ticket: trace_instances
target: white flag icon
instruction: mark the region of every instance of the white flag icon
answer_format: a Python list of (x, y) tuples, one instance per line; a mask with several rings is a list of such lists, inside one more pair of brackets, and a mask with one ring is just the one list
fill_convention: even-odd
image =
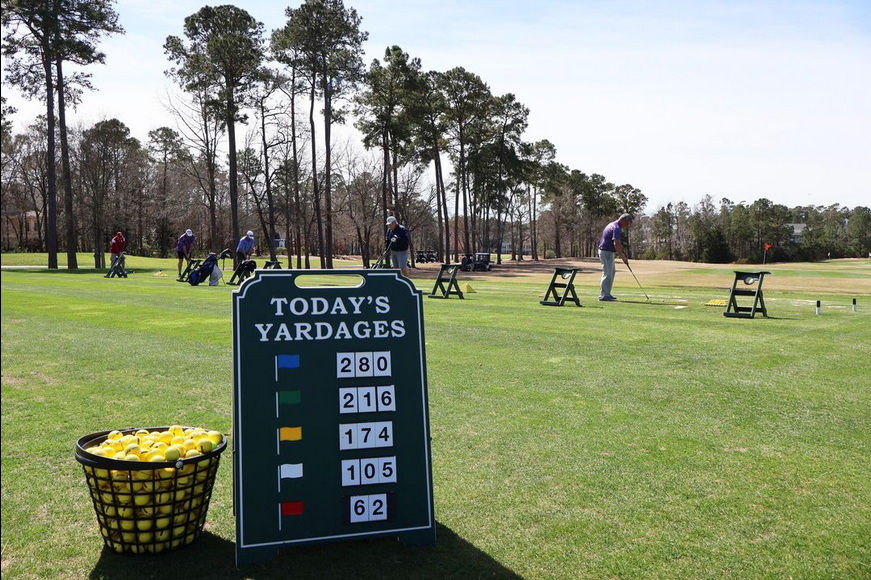
[(280, 465), (280, 478), (299, 478), (303, 477), (303, 463), (297, 464), (284, 464)]

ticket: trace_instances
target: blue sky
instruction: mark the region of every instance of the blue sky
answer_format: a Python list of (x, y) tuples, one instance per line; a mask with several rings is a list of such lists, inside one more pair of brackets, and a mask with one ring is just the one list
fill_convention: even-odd
[[(557, 148), (559, 162), (588, 173), (600, 173), (616, 184), (630, 183), (650, 197), (647, 213), (670, 201), (696, 204), (704, 194), (749, 202), (762, 196), (790, 206), (814, 204), (871, 205), (871, 1), (854, 2), (692, 1), (493, 1), (345, 0), (363, 16), (363, 29), (368, 31), (367, 60), (380, 56), (387, 45), (397, 44), (431, 71), (461, 66), (481, 76), (495, 94), (511, 92), (531, 109), (526, 140), (550, 139)], [(204, 4), (187, 0), (122, 0), (116, 5), (127, 34), (104, 42), (108, 65), (92, 69), (99, 92), (89, 94), (74, 116), (87, 124), (114, 115), (129, 125), (136, 136), (144, 140), (148, 130), (171, 122), (159, 101), (172, 86), (162, 74), (168, 66), (161, 48), (167, 34), (181, 35), (183, 19)], [(236, 2), (264, 23), (267, 31), (283, 26), (285, 1)], [(24, 103), (5, 87), (3, 93), (21, 109), (20, 122), (33, 116), (39, 107)]]

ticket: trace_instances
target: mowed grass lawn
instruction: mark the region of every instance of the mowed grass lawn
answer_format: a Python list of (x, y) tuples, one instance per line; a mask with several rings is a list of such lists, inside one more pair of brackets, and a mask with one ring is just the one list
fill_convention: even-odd
[[(173, 281), (174, 263), (142, 261), (128, 279), (105, 279), (97, 272), (2, 271), (2, 578), (334, 578), (713, 579), (730, 578), (871, 579), (871, 285), (867, 276), (851, 277), (854, 293), (765, 292), (770, 319), (740, 320), (723, 318), (723, 308), (703, 305), (713, 298), (727, 299), (731, 272), (716, 277), (719, 289), (668, 285), (662, 276), (648, 288), (649, 305), (627, 272), (618, 272), (617, 303), (599, 304), (591, 283), (579, 287), (584, 308), (539, 306), (545, 285), (522, 277), (471, 279), (475, 292), (463, 300), (424, 300), (438, 543), (419, 548), (384, 539), (283, 549), (274, 560), (237, 571), (234, 565), (231, 452), (224, 453), (203, 537), (184, 549), (156, 556), (120, 556), (104, 549), (81, 468), (73, 457), (74, 440), (87, 433), (114, 428), (188, 424), (231, 432), (231, 287), (193, 287)], [(414, 281), (427, 293), (433, 285), (430, 274)], [(823, 315), (814, 315), (816, 299), (824, 299)], [(859, 297), (859, 313), (850, 310), (852, 296)], [(156, 268), (166, 268), (169, 278), (154, 277)]]

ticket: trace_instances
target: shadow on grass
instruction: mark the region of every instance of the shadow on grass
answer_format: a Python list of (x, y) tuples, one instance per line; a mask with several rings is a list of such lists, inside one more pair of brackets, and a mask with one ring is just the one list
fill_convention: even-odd
[(659, 301), (655, 299), (652, 299), (648, 301), (619, 300), (619, 302), (626, 304), (637, 304), (655, 306), (689, 306), (688, 302), (663, 301)]
[[(51, 269), (44, 267), (22, 266), (4, 266), (2, 270), (6, 272), (12, 271), (45, 274), (77, 274), (98, 275), (105, 276), (109, 269), (80, 268), (73, 270), (69, 270), (65, 268)], [(159, 271), (169, 272), (167, 269), (155, 268), (146, 268), (136, 267), (132, 269), (128, 268), (127, 274), (152, 274)], [(176, 272), (172, 271), (171, 275), (174, 279), (176, 276)]]
[(99, 274), (104, 275), (109, 269), (80, 268), (73, 270), (69, 270), (65, 268), (51, 269), (43, 266), (39, 267), (33, 266), (4, 266), (2, 271), (7, 272), (12, 271), (45, 274), (87, 274), (92, 275)]
[(437, 524), (437, 541), (431, 546), (408, 546), (389, 538), (283, 548), (272, 560), (238, 569), (235, 565), (235, 544), (207, 531), (190, 546), (176, 551), (154, 556), (119, 555), (104, 547), (99, 559), (89, 575), (89, 580), (114, 580), (175, 579), (179, 578), (240, 580), (249, 578), (257, 580), (284, 579), (338, 579), (345, 580), (377, 578), (387, 580), (427, 579), (438, 580), (465, 580), (472, 579), (523, 580), (520, 576), (505, 567), (442, 524)]

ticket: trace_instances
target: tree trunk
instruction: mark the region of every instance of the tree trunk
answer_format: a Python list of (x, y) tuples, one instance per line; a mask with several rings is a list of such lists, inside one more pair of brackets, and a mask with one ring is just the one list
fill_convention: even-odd
[[(437, 183), (438, 183), (438, 174), (436, 177), (436, 190), (435, 188), (437, 207), (437, 225), (438, 229), (437, 244), (437, 252), (440, 260), (443, 260), (444, 249), (442, 233), (443, 225), (443, 215), (440, 195)], [(438, 169), (436, 169), (437, 173)]]
[(270, 174), (269, 173), (269, 166), (268, 147), (266, 134), (265, 117), (265, 107), (261, 100), (261, 131), (263, 151), (265, 189), (267, 200), (267, 208), (268, 216), (270, 261), (276, 261), (275, 238), (276, 231), (275, 224), (275, 210), (272, 195)]
[(325, 235), (326, 247), (324, 252), (326, 256), (326, 268), (333, 269), (333, 239), (332, 216), (331, 181), (331, 146), (332, 102), (331, 89), (327, 80), (326, 73), (322, 77), (324, 97), (324, 123), (325, 159), (324, 184), (326, 223), (326, 230)]
[(398, 168), (399, 164), (395, 150), (396, 150), (395, 134), (390, 138), (392, 158), (391, 163), (392, 185), (391, 183), (394, 202), (394, 206), (397, 219), (402, 219), (402, 221), (406, 221), (408, 217), (404, 214), (405, 209), (400, 201), (398, 182)]
[(161, 258), (166, 258), (169, 254), (169, 246), (168, 233), (169, 229), (167, 203), (168, 177), (168, 152), (164, 149), (162, 164), (160, 215), (159, 223), (160, 225), (160, 232), (158, 240), (159, 250), (159, 254)]
[(464, 234), (465, 250), (468, 254), (470, 250), (468, 203), (468, 185), (466, 165), (465, 154), (465, 143), (461, 132), (460, 145), (460, 167), (459, 176), (462, 193), (464, 217)]
[(69, 154), (68, 141), (65, 112), (65, 89), (62, 68), (62, 60), (57, 58), (56, 63), (58, 99), (58, 111), (59, 131), (61, 144), (62, 174), (64, 189), (64, 210), (66, 222), (66, 248), (68, 269), (73, 270), (77, 269), (76, 244), (76, 223), (73, 205), (72, 181)]
[[(497, 264), (502, 264), (501, 256), (505, 230), (505, 223), (509, 218), (508, 212), (506, 211), (504, 220), (502, 217), (502, 213), (501, 205), (497, 208), (496, 237), (496, 244)], [(512, 258), (516, 259), (516, 254), (512, 254)], [(484, 249), (489, 252), (489, 247)]]
[(555, 258), (562, 258), (561, 235), (561, 231), (562, 225), (561, 220), (555, 218), (554, 222), (555, 228)]
[(285, 212), (286, 216), (285, 223), (285, 235), (287, 259), (287, 269), (293, 269), (292, 251), (291, 253), (292, 237), (290, 214), (290, 198), (291, 200), (290, 192), (286, 190), (285, 193)]
[(137, 225), (138, 233), (137, 231), (138, 252), (145, 254), (141, 251), (144, 247), (144, 223), (145, 217), (144, 198), (145, 196), (143, 187), (138, 196), (137, 213)]
[(455, 215), (454, 238), (455, 261), (460, 261), (459, 254), (459, 235), (458, 231), (459, 227), (459, 201), (461, 193), (460, 178), (459, 172), (457, 172), (456, 179), (455, 206)]
[(95, 201), (93, 209), (93, 213), (92, 217), (93, 221), (93, 229), (92, 233), (94, 242), (94, 252), (95, 268), (100, 269), (102, 265), (101, 256), (101, 248), (100, 231), (101, 229), (99, 216), (100, 212), (98, 204)]
[(531, 245), (532, 259), (538, 262), (539, 258), (537, 244), (538, 240), (537, 223), (537, 187), (533, 187), (532, 203), (530, 211), (531, 215), (530, 235)]
[(54, 102), (54, 89), (52, 65), (48, 57), (49, 53), (48, 40), (43, 39), (43, 66), (46, 83), (47, 148), (46, 156), (48, 179), (47, 206), (46, 235), (46, 243), (48, 255), (48, 269), (58, 269), (57, 217), (57, 182), (55, 158), (55, 125)]
[(444, 211), (444, 260), (446, 264), (451, 264), (450, 251), (450, 227), (449, 210), (447, 202), (443, 173), (440, 160), (440, 154), (437, 143), (434, 146), (434, 155), (436, 163), (436, 176), (437, 196), (440, 196), (437, 203), (442, 204)]
[[(296, 86), (296, 70), (293, 69), (290, 86), (291, 86), (290, 97), (291, 133), (292, 156), (293, 162), (293, 181), (295, 225), (296, 265), (297, 269), (301, 269), (302, 249), (302, 228), (303, 224), (302, 219), (303, 212), (301, 210), (299, 180), (299, 165), (296, 132), (295, 101), (295, 90), (292, 88)], [(306, 243), (308, 246), (308, 241), (306, 238)], [(290, 262), (289, 251), (288, 256)]]
[(240, 235), (238, 219), (238, 198), (236, 140), (235, 135), (235, 106), (232, 88), (228, 87), (229, 93), (227, 99), (227, 127), (229, 154), (229, 193), (231, 209), (231, 217), (232, 243), (236, 243), (240, 239)]
[(382, 131), (382, 149), (383, 157), (382, 180), (382, 223), (385, 223), (388, 216), (388, 188), (390, 160), (389, 149), (388, 134), (385, 127)]
[(319, 245), (318, 250), (321, 263), (321, 269), (325, 268), (323, 222), (320, 207), (320, 197), (318, 187), (317, 171), (316, 152), (316, 128), (314, 118), (315, 90), (316, 80), (314, 74), (311, 82), (310, 105), (310, 113), (309, 117), (311, 134), (312, 174), (313, 198), (317, 224), (318, 238)]
[(311, 255), (312, 238), (311, 225), (310, 220), (306, 220), (304, 233), (305, 237), (305, 244), (304, 259), (305, 269), (311, 269), (310, 257)]
[(216, 180), (216, 171), (213, 160), (207, 160), (207, 168), (209, 183), (209, 225), (210, 229), (209, 234), (209, 247), (216, 250), (221, 244), (218, 243), (219, 238), (217, 228)]
[(359, 225), (355, 221), (354, 225), (356, 237), (361, 249), (361, 256), (364, 268), (367, 269), (369, 268), (369, 253), (368, 248), (365, 243), (363, 233)]
[(468, 209), (465, 204), (467, 196), (464, 192), (465, 223), (470, 232), (466, 237), (471, 240), (471, 245), (467, 247), (466, 251), (475, 254), (478, 250), (478, 242), (479, 238), (478, 233), (477, 215), (478, 211), (477, 203), (479, 196), (476, 192), (476, 188), (481, 180), (475, 180), (475, 183), (466, 185), (468, 193)]

